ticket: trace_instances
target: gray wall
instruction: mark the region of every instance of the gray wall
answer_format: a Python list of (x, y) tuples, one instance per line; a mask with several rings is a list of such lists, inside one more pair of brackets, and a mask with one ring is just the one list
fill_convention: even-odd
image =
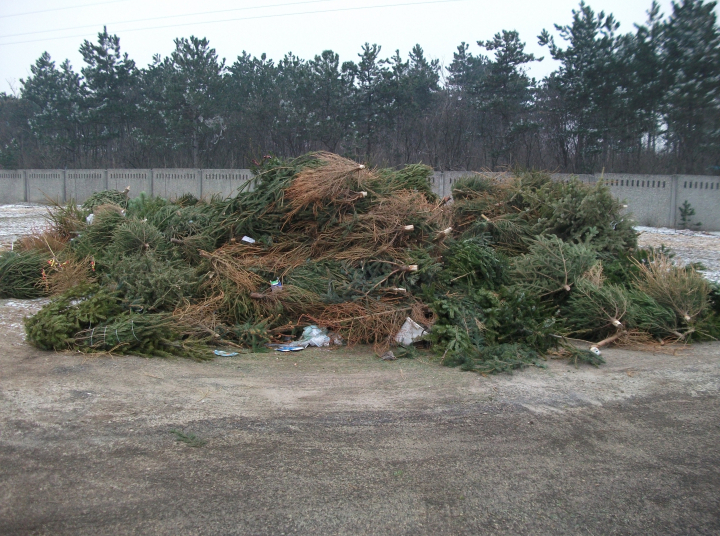
[[(254, 178), (248, 169), (130, 169), (28, 170), (0, 170), (0, 204), (11, 204), (21, 202), (46, 203), (51, 201), (66, 202), (72, 199), (81, 203), (94, 192), (106, 189), (122, 190), (130, 185), (130, 195), (134, 197), (142, 193), (170, 198), (175, 198), (187, 193), (206, 198), (215, 195), (226, 197), (234, 195), (241, 186)], [(606, 174), (602, 177), (615, 196), (626, 202), (629, 211), (639, 225), (674, 227), (680, 224), (679, 207), (687, 200), (697, 212), (692, 221), (701, 224), (701, 230), (720, 231), (720, 177), (677, 175), (644, 175)], [(433, 190), (442, 197), (450, 196), (453, 184), (460, 178), (473, 172), (435, 172), (433, 179)], [(578, 175), (579, 180), (592, 184), (601, 179), (601, 175)], [(572, 175), (554, 174), (555, 180), (568, 180)]]

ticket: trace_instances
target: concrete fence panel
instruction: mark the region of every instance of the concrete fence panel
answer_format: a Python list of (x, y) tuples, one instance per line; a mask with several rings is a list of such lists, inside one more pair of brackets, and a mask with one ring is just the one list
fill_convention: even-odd
[(82, 170), (65, 170), (65, 196), (63, 201), (75, 200), (77, 203), (81, 203), (88, 199), (94, 192), (101, 191), (107, 188), (107, 171), (102, 169), (84, 169)]
[[(92, 193), (106, 189), (123, 190), (130, 185), (130, 197), (137, 197), (141, 192), (172, 199), (188, 193), (206, 199), (214, 195), (225, 197), (234, 196), (240, 187), (251, 181), (246, 187), (252, 190), (255, 186), (253, 174), (248, 169), (170, 169), (0, 170), (0, 204), (24, 202), (46, 203), (48, 199), (63, 202), (73, 199), (80, 203), (86, 200)], [(695, 211), (690, 224), (701, 223), (700, 229), (720, 232), (720, 177), (673, 175), (637, 175), (623, 174), (585, 175), (553, 174), (553, 180), (568, 181), (574, 178), (591, 185), (602, 178), (613, 194), (628, 205), (627, 210), (640, 225), (675, 227), (680, 224), (680, 208), (686, 200)], [(453, 187), (460, 178), (476, 174), (469, 171), (434, 172), (431, 179), (433, 191), (441, 197), (450, 196)], [(482, 173), (482, 175), (500, 177), (504, 173)]]
[(628, 210), (639, 225), (661, 227), (672, 227), (674, 214), (675, 179), (671, 176), (660, 176), (617, 174), (605, 174), (604, 180), (614, 196), (628, 204)]
[(25, 170), (26, 188), (26, 201), (33, 203), (46, 203), (51, 200), (62, 204), (66, 199), (65, 186), (65, 170), (45, 170), (30, 169)]
[[(224, 198), (233, 196), (237, 194), (238, 189), (254, 179), (254, 177), (250, 170), (242, 169), (206, 169), (202, 171), (202, 196), (209, 198), (214, 195), (218, 195)], [(248, 185), (251, 187), (255, 185)]]
[(175, 199), (185, 194), (191, 194), (197, 197), (202, 197), (203, 193), (201, 190), (201, 169), (178, 169), (169, 169), (153, 170), (153, 189), (152, 194), (158, 196), (170, 199)]
[(151, 196), (153, 188), (152, 175), (153, 177), (153, 171), (149, 169), (134, 169), (130, 170), (120, 169), (109, 169), (107, 172), (107, 189), (122, 191), (126, 188), (130, 187), (129, 193), (130, 197), (136, 197), (143, 193)]
[(677, 175), (677, 187), (675, 215), (677, 224), (680, 224), (680, 208), (686, 200), (695, 211), (690, 223), (694, 224), (701, 223), (700, 229), (709, 230), (720, 230), (720, 178), (716, 177), (700, 176)]
[(26, 201), (26, 184), (23, 170), (0, 170), (0, 204), (12, 204)]

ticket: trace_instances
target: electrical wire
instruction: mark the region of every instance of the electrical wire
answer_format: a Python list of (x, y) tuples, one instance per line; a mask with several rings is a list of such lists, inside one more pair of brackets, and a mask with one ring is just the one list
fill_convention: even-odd
[[(382, 5), (341, 8), (290, 13), (273, 14), (218, 20), (186, 23), (128, 29), (122, 30), (125, 33), (170, 28), (175, 28), (189, 26), (196, 26), (204, 24), (211, 24), (242, 21), (287, 17), (300, 15), (319, 14), (342, 12), (412, 6), (461, 2), (469, 0), (427, 0), (429, 1), (398, 3)], [(0, 47), (2, 46), (50, 41), (82, 37), (87, 37), (86, 33), (81, 35), (77, 35), (18, 41), (6, 43), (0, 43)]]
[(111, 0), (113, 1), (99, 2), (95, 2), (91, 4), (86, 4), (73, 6), (69, 6), (28, 12), (12, 14), (4, 15), (0, 15), (0, 19), (5, 18), (15, 17), (29, 15), (51, 12), (63, 10), (74, 9), (86, 7), (94, 7), (100, 5), (110, 4), (124, 2), (129, 0)]
[[(221, 10), (208, 11), (191, 13), (180, 15), (171, 15), (149, 18), (112, 22), (105, 24), (107, 26), (168, 19), (183, 18), (193, 16), (207, 15), (248, 10), (292, 6), (296, 5), (321, 3), (335, 0), (307, 0), (305, 1), (277, 4), (254, 6)], [(94, 24), (92, 25), (87, 25), (29, 32), (25, 32), (17, 34), (0, 35), (0, 39), (30, 35), (74, 30), (98, 27)]]

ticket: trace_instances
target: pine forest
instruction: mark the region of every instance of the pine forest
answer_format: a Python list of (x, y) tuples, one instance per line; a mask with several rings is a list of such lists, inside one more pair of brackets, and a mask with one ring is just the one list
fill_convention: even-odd
[[(664, 14), (655, 2), (647, 9), (647, 21), (622, 34), (613, 15), (595, 11), (582, 1), (568, 23), (534, 37), (503, 29), (490, 40), (459, 44), (448, 66), (429, 58), (419, 43), (406, 54), (398, 50), (390, 54), (378, 44), (364, 44), (355, 60), (347, 60), (328, 49), (307, 60), (289, 53), (279, 60), (244, 52), (230, 62), (220, 58), (207, 39), (193, 36), (175, 39), (175, 50), (167, 57), (156, 56), (147, 67), (138, 66), (121, 48), (120, 37), (101, 31), (96, 42), (84, 41), (79, 48), (84, 61), (80, 69), (45, 52), (36, 61), (14, 95), (0, 94), (0, 168), (148, 168), (169, 167), (248, 168), (267, 154), (290, 159), (312, 151), (326, 151), (382, 168), (421, 163), (438, 170), (480, 170), (537, 169), (574, 173), (606, 172), (716, 174), (720, 169), (720, 37), (713, 2), (682, 0)], [(527, 75), (529, 65), (543, 59), (526, 52), (526, 39), (537, 39), (559, 67), (541, 81)]]

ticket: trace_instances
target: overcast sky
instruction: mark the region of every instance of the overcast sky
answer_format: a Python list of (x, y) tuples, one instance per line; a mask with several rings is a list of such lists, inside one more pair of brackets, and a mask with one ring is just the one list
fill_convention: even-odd
[[(206, 2), (179, 0), (0, 0), (0, 92), (19, 90), (19, 79), (29, 77), (31, 66), (44, 50), (59, 64), (67, 57), (78, 73), (83, 65), (78, 49), (84, 39), (95, 41), (99, 30), (106, 24), (110, 33), (119, 35), (122, 49), (141, 67), (147, 66), (154, 54), (168, 55), (174, 49), (173, 38), (193, 35), (208, 38), (212, 47), (231, 64), (243, 50), (257, 56), (264, 52), (275, 61), (290, 51), (306, 60), (326, 49), (332, 49), (340, 55), (341, 61), (355, 60), (364, 42), (381, 44), (383, 57), (389, 57), (398, 48), (404, 58), (415, 43), (420, 43), (429, 58), (438, 58), (444, 66), (450, 63), (457, 46), (463, 41), (471, 43), (473, 53), (482, 52), (475, 42), (489, 39), (502, 29), (517, 30), (531, 52), (546, 59), (530, 69), (532, 75), (540, 79), (555, 68), (546, 50), (537, 45), (537, 35), (545, 28), (554, 32), (553, 24), (568, 24), (580, 0), (354, 0), (269, 0), (217, 0)], [(643, 23), (652, 0), (589, 0), (589, 5), (595, 10), (613, 14), (621, 24), (620, 32), (632, 31), (634, 23)], [(660, 0), (660, 4), (665, 14), (671, 11), (670, 0)]]

